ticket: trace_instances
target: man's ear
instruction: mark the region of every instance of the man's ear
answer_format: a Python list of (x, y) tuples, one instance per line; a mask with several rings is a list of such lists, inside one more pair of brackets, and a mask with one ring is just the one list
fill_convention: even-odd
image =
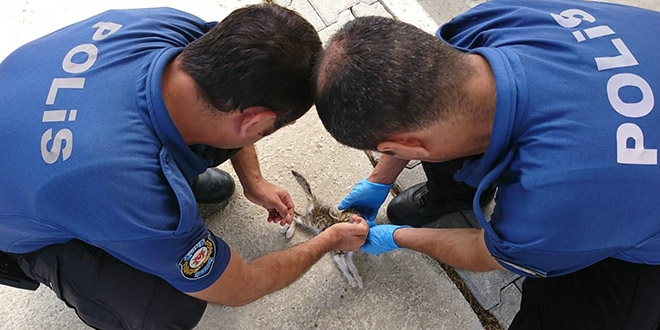
[(391, 136), (377, 145), (377, 150), (382, 153), (387, 154), (406, 159), (423, 159), (429, 155), (429, 152), (425, 146), (424, 141), (414, 133), (400, 133)]
[(273, 111), (266, 107), (258, 106), (248, 107), (241, 112), (238, 119), (239, 129), (238, 131), (240, 136), (253, 136), (271, 128), (277, 115)]

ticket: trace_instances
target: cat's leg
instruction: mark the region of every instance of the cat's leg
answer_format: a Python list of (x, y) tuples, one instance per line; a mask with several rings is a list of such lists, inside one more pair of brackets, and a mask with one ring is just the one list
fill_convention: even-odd
[(280, 231), (284, 236), (285, 234), (285, 238), (290, 239), (295, 231), (293, 224), (289, 225), (290, 224), (285, 224), (280, 230)]
[(296, 223), (300, 223), (299, 216), (295, 215), (297, 216), (294, 216), (294, 221), (293, 221), (289, 224), (284, 225), (281, 229), (281, 233), (285, 234), (286, 239), (291, 239), (295, 232)]
[(359, 288), (363, 288), (363, 283), (360, 275), (354, 263), (353, 256), (353, 251), (349, 251), (344, 254), (344, 258), (347, 265), (349, 271), (352, 275), (352, 276), (355, 280)]
[(333, 251), (333, 259), (340, 270), (342, 275), (348, 282), (351, 287), (355, 287), (358, 286), (358, 283), (353, 276), (349, 270), (349, 267), (346, 261), (345, 257), (345, 253), (340, 251)]

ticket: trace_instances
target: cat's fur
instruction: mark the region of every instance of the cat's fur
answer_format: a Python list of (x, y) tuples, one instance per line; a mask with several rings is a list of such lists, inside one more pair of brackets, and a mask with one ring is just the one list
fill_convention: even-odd
[[(295, 171), (291, 171), (296, 180), (301, 186), (305, 192), (308, 200), (308, 204), (304, 213), (300, 214), (296, 212), (293, 222), (289, 225), (285, 225), (282, 230), (288, 240), (293, 236), (297, 223), (304, 226), (317, 234), (336, 223), (345, 222), (351, 222), (354, 215), (361, 215), (354, 210), (350, 209), (340, 211), (323, 203), (312, 193), (310, 185), (304, 177), (299, 173)], [(342, 275), (348, 282), (350, 286), (362, 288), (363, 285), (362, 280), (353, 261), (353, 251), (332, 251), (332, 256)]]

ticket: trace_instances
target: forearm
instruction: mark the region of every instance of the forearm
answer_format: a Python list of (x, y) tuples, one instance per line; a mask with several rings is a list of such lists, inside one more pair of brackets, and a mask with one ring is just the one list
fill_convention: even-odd
[(250, 185), (255, 182), (263, 179), (259, 165), (256, 149), (254, 145), (249, 145), (244, 147), (237, 153), (231, 157), (231, 163), (239, 179), (243, 186)]
[(428, 255), (441, 262), (456, 268), (471, 271), (488, 271), (503, 268), (490, 254), (485, 244), (483, 230), (475, 229), (447, 229), (425, 228), (400, 228), (394, 232), (394, 240), (398, 246), (421, 252)]
[(309, 240), (294, 246), (289, 249), (269, 254), (249, 262), (248, 265), (252, 271), (260, 280), (254, 282), (257, 284), (253, 299), (257, 299), (262, 296), (271, 293), (287, 286), (295, 281), (328, 252), (334, 250), (336, 242), (327, 232), (323, 232)]
[(389, 184), (393, 183), (401, 172), (405, 167), (409, 161), (400, 159), (390, 156), (383, 154), (380, 159), (378, 163), (368, 178), (370, 182), (378, 183)]
[(246, 263), (233, 249), (230, 262), (221, 277), (210, 287), (204, 290), (189, 294), (192, 296), (213, 303), (231, 306), (241, 306), (247, 304), (284, 287), (295, 281), (299, 277), (315, 263), (326, 253), (334, 249), (337, 240), (331, 233), (326, 231), (306, 241), (286, 250), (272, 253)]

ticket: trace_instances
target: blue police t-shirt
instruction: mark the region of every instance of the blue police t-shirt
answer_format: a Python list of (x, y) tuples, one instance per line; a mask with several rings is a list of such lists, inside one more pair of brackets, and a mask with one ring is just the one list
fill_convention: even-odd
[[(479, 188), (473, 206), (485, 233), (486, 245), (493, 256), (511, 271), (528, 276), (555, 276), (570, 273), (610, 257), (635, 263), (660, 264), (660, 175), (657, 150), (660, 146), (660, 111), (656, 105), (655, 96), (660, 94), (660, 45), (653, 37), (660, 35), (660, 12), (606, 3), (574, 1), (505, 1), (493, 0), (480, 5), (442, 26), (437, 33), (438, 37), (459, 49), (484, 56), (491, 65), (496, 80), (497, 100), (491, 142), (484, 155), (467, 161), (454, 178)], [(479, 194), (493, 182), (498, 188), (497, 205), (488, 223), (478, 206)]]
[(0, 65), (0, 110), (3, 120), (0, 124), (0, 177), (0, 250), (16, 253), (27, 253), (49, 245), (79, 239), (104, 250), (135, 268), (157, 275), (184, 292), (194, 292), (207, 288), (219, 278), (229, 261), (230, 251), (226, 243), (209, 231), (200, 216), (190, 186), (194, 177), (205, 170), (214, 160), (200, 155), (206, 146), (187, 146), (168, 114), (161, 92), (161, 79), (165, 65), (186, 47), (216, 24), (167, 7), (151, 9), (111, 10), (59, 30), (25, 45), (7, 57)]

